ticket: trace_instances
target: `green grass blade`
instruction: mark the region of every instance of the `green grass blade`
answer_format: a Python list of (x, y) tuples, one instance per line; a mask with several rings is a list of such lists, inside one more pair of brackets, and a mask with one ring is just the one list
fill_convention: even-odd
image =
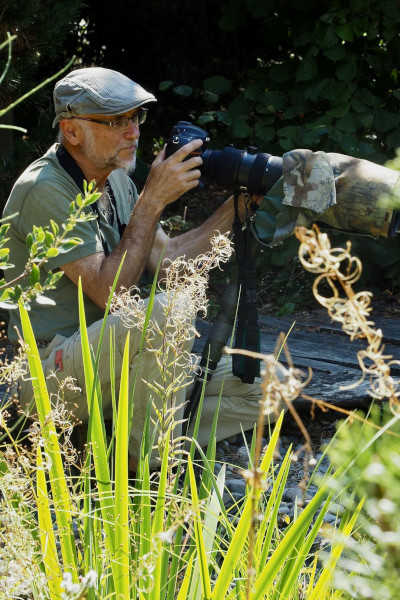
[(56, 543), (51, 516), (48, 493), (45, 474), (43, 467), (43, 461), (40, 446), (37, 446), (37, 471), (36, 475), (37, 481), (37, 502), (38, 516), (39, 534), (45, 572), (51, 600), (61, 598), (62, 591), (61, 587), (62, 577), (62, 570), (59, 563), (57, 555)]
[(350, 536), (363, 506), (364, 500), (361, 500), (351, 517), (340, 528), (340, 533), (342, 534), (342, 538), (338, 542), (334, 542), (328, 561), (321, 574), (318, 581), (309, 597), (309, 600), (319, 600), (327, 594), (331, 585), (333, 574), (337, 563), (344, 548), (343, 534), (346, 537)]
[(26, 310), (20, 302), (20, 312), (23, 335), (27, 348), (27, 355), (35, 400), (41, 426), (45, 452), (49, 455), (51, 464), (49, 471), (49, 476), (57, 522), (61, 549), (65, 571), (70, 571), (75, 582), (77, 581), (77, 560), (72, 525), (72, 512), (68, 487), (66, 481), (56, 429), (53, 420), (48, 417), (52, 409), (40, 358), (31, 324)]
[[(90, 478), (89, 467), (87, 466), (84, 475), (83, 489), (84, 493), (83, 508), (84, 515), (83, 522), (84, 557), (84, 563), (87, 570), (92, 569), (98, 573), (102, 572), (96, 562), (96, 558), (101, 556), (101, 552), (98, 543), (98, 539), (95, 535), (95, 520), (93, 515), (94, 513), (91, 500), (92, 498), (91, 482)], [(95, 590), (92, 588), (88, 590), (88, 600), (93, 600)]]
[(169, 436), (167, 436), (164, 452), (162, 459), (158, 490), (155, 509), (153, 517), (152, 538), (157, 558), (153, 576), (154, 585), (150, 596), (151, 600), (159, 600), (161, 592), (161, 584), (163, 568), (163, 554), (162, 549), (163, 545), (160, 536), (164, 529), (165, 510), (167, 483), (169, 452)]
[[(204, 523), (203, 527), (204, 535), (204, 545), (206, 556), (210, 557), (209, 562), (215, 550), (214, 545), (217, 528), (220, 521), (219, 517), (221, 510), (221, 501), (225, 480), (225, 463), (220, 471), (213, 491), (209, 498), (205, 511)], [(198, 600), (201, 598), (202, 588), (198, 585), (198, 581), (200, 574), (200, 568), (199, 561), (196, 561), (194, 568), (191, 586), (189, 596), (191, 600)]]
[(317, 493), (304, 510), (291, 525), (287, 530), (282, 540), (269, 559), (266, 565), (257, 578), (251, 596), (251, 600), (262, 600), (267, 592), (273, 591), (271, 589), (274, 585), (275, 578), (279, 570), (283, 565), (287, 556), (289, 555), (301, 536), (305, 534), (309, 527), (315, 514), (328, 494), (327, 490), (327, 486), (323, 486)]
[[(243, 511), (233, 535), (219, 574), (212, 594), (212, 600), (219, 600), (225, 596), (236, 568), (242, 557), (242, 551), (247, 539), (252, 521), (253, 504), (252, 495), (254, 496), (256, 507), (262, 491), (260, 489), (256, 490), (252, 489), (247, 496), (243, 509)], [(278, 439), (284, 413), (282, 412), (276, 423), (271, 439), (261, 464), (261, 468), (264, 472), (268, 471), (273, 457), (273, 453)]]
[(90, 423), (89, 422), (90, 440), (92, 443), (92, 448), (93, 460), (97, 482), (100, 503), (103, 520), (103, 524), (106, 535), (106, 544), (108, 548), (110, 557), (115, 555), (115, 531), (114, 527), (115, 519), (114, 501), (107, 456), (107, 452), (104, 428), (104, 422), (101, 404), (96, 384), (97, 376), (93, 367), (92, 357), (88, 339), (81, 282), (79, 279), (78, 288), (79, 292), (78, 296), (82, 353), (87, 394), (89, 415)]
[(143, 556), (148, 554), (151, 549), (151, 505), (150, 482), (150, 473), (149, 469), (148, 456), (145, 456), (142, 474), (142, 480), (140, 500), (140, 555)]
[(195, 478), (192, 462), (189, 455), (188, 460), (188, 466), (192, 499), (193, 504), (195, 537), (198, 559), (199, 563), (200, 577), (202, 589), (202, 596), (203, 600), (209, 600), (211, 597), (211, 585), (210, 576), (208, 570), (208, 564), (202, 528), (202, 522)]
[(185, 574), (176, 600), (187, 600), (192, 597), (189, 594), (189, 585), (191, 581), (192, 574), (193, 568), (193, 563), (195, 555), (193, 552), (185, 570)]
[(118, 598), (129, 600), (129, 585), (130, 541), (129, 518), (128, 471), (128, 445), (129, 433), (128, 429), (129, 371), (129, 345), (130, 337), (128, 331), (124, 350), (121, 374), (116, 432), (115, 471), (115, 520), (116, 524), (115, 535), (115, 564), (113, 571), (116, 593)]
[(255, 553), (256, 560), (258, 560), (258, 564), (257, 573), (265, 566), (268, 556), (271, 552), (271, 542), (274, 530), (277, 526), (277, 517), (281, 501), (284, 491), (291, 463), (291, 452), (289, 449), (283, 460), (269, 497), (265, 511), (266, 519), (265, 516), (263, 522), (257, 537), (257, 541)]
[[(294, 548), (292, 552), (293, 556), (287, 559), (285, 567), (279, 579), (278, 585), (275, 587), (274, 600), (278, 600), (290, 597), (290, 593), (294, 586), (306, 559), (308, 558), (311, 547), (315, 540), (322, 525), (324, 517), (328, 510), (330, 503), (330, 497), (325, 502), (312, 528), (305, 541), (298, 542), (297, 547)], [(318, 600), (322, 600), (322, 597), (318, 597)]]

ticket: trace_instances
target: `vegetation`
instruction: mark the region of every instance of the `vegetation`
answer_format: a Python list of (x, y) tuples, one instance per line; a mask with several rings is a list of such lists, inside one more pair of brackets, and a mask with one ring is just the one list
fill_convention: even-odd
[[(155, 283), (146, 309), (139, 297), (116, 297), (111, 305), (128, 324), (121, 378), (115, 385), (113, 429), (107, 437), (101, 406), (100, 375), (97, 370), (98, 356), (92, 356), (87, 337), (82, 291), (79, 285), (81, 330), (89, 419), (87, 447), (83, 463), (78, 462), (70, 442), (70, 426), (61, 395), (50, 403), (40, 359), (26, 309), (19, 303), (27, 359), (33, 380), (38, 420), (29, 427), (29, 451), (23, 438), (13, 439), (2, 409), (2, 425), (11, 441), (2, 450), (0, 468), (2, 539), (0, 566), (3, 598), (70, 599), (138, 598), (142, 600), (198, 598), (288, 599), (390, 598), (397, 581), (397, 553), (391, 551), (397, 544), (396, 508), (399, 473), (397, 445), (398, 393), (390, 376), (390, 363), (379, 349), (379, 335), (370, 319), (370, 294), (353, 294), (352, 285), (360, 273), (360, 263), (350, 255), (350, 248), (331, 249), (327, 235), (299, 228), (300, 259), (306, 268), (317, 274), (314, 289), (317, 298), (353, 337), (371, 335), (371, 345), (358, 360), (370, 360), (364, 369), (371, 377), (373, 395), (388, 399), (393, 415), (379, 424), (354, 413), (342, 426), (328, 449), (336, 470), (317, 481), (318, 491), (304, 509), (300, 500), (293, 519), (282, 524), (277, 515), (290, 467), (291, 448), (277, 470), (274, 457), (284, 412), (278, 418), (266, 448), (261, 449), (262, 418), (283, 402), (293, 411), (296, 397), (303, 392), (304, 382), (297, 380), (296, 369), (289, 368), (284, 378), (274, 374), (272, 357), (266, 357), (260, 420), (249, 451), (249, 468), (242, 473), (248, 483), (244, 499), (227, 510), (223, 501), (225, 466), (214, 476), (216, 413), (206, 453), (195, 443), (198, 416), (193, 440), (180, 438), (177, 400), (182, 382), (174, 368), (181, 364), (193, 314), (204, 300), (204, 280), (196, 276), (198, 269), (181, 261), (171, 265), (166, 282), (164, 343), (167, 360), (160, 356), (160, 387), (148, 382), (153, 398), (156, 429), (152, 436), (149, 411), (136, 478), (129, 479), (127, 437), (134, 414), (130, 398), (128, 347), (131, 327), (142, 329), (142, 343), (152, 344), (156, 324), (152, 322), (152, 306), (156, 289)], [(229, 242), (216, 239), (213, 253), (198, 258), (198, 265), (210, 267), (229, 257)], [(186, 319), (176, 338), (170, 339), (170, 318), (179, 306), (185, 307)], [(323, 524), (324, 515), (333, 505), (343, 513), (337, 530)], [(161, 460), (156, 474), (149, 473), (152, 450), (157, 449)], [(314, 543), (321, 534), (329, 543), (329, 552), (318, 552)], [(318, 288), (322, 279), (330, 279), (331, 297), (322, 296)]]
[[(243, 501), (227, 509), (223, 501), (225, 466), (215, 476), (215, 418), (207, 451), (196, 446), (196, 442), (179, 436), (179, 396), (184, 387), (176, 361), (181, 362), (192, 316), (203, 306), (207, 268), (201, 282), (193, 276), (200, 268), (228, 258), (227, 246), (218, 242), (215, 256), (200, 257), (198, 264), (173, 264), (167, 285), (166, 315), (174, 314), (192, 299), (192, 314), (185, 312), (187, 332), (178, 329), (179, 339), (168, 339), (167, 330), (160, 332), (170, 350), (160, 356), (160, 385), (150, 382), (154, 403), (145, 428), (136, 478), (129, 478), (127, 438), (132, 416), (132, 394), (128, 382), (128, 330), (120, 382), (115, 382), (113, 430), (107, 432), (102, 413), (97, 356), (93, 356), (88, 344), (81, 288), (80, 314), (89, 419), (87, 444), (83, 464), (78, 460), (70, 441), (70, 425), (63, 406), (62, 389), (56, 403), (51, 404), (26, 306), (35, 298), (45, 302), (45, 290), (57, 283), (55, 274), (40, 283), (40, 267), (54, 252), (65, 251), (79, 240), (72, 237), (74, 219), (87, 218), (84, 210), (97, 196), (90, 185), (84, 198), (78, 197), (62, 232), (52, 223), (27, 237), (31, 255), (22, 279), (7, 287), (0, 281), (1, 301), (20, 309), (26, 353), (0, 371), (2, 382), (19, 376), (21, 363), (27, 362), (33, 379), (38, 419), (15, 438), (7, 420), (7, 405), (1, 405), (0, 422), (5, 433), (0, 458), (0, 598), (96, 600), (137, 598), (141, 600), (255, 599), (284, 600), (396, 597), (398, 584), (398, 514), (400, 470), (398, 447), (398, 392), (378, 334), (371, 321), (371, 294), (358, 292), (354, 284), (362, 285), (360, 257), (352, 255), (350, 244), (334, 252), (325, 233), (304, 230), (270, 255), (273, 265), (299, 274), (299, 264), (318, 277), (309, 279), (316, 297), (353, 337), (366, 336), (369, 348), (359, 358), (363, 376), (372, 379), (371, 394), (380, 401), (387, 400), (387, 411), (379, 402), (368, 417), (351, 413), (328, 448), (333, 468), (318, 485), (317, 493), (305, 508), (299, 502), (293, 519), (282, 524), (277, 515), (293, 454), (289, 450), (278, 470), (274, 457), (284, 414), (279, 414), (267, 447), (261, 448), (262, 427), (256, 428), (249, 452), (249, 468), (242, 473), (248, 486)], [(320, 149), (336, 150), (385, 162), (399, 144), (398, 87), (399, 38), (396, 29), (397, 5), (389, 0), (321, 3), (270, 2), (265, 6), (251, 0), (229, 0), (215, 20), (215, 3), (205, 2), (178, 13), (187, 3), (167, 5), (184, 39), (199, 52), (199, 31), (209, 34), (205, 55), (219, 59), (197, 61), (194, 79), (182, 70), (156, 81), (167, 107), (179, 96), (190, 118), (210, 128), (216, 148), (225, 143), (254, 143), (278, 154), (294, 146), (316, 146)], [(260, 420), (283, 400), (290, 411), (297, 396), (305, 393), (292, 368), (283, 381), (273, 374), (270, 357), (261, 357), (266, 366)], [(154, 283), (146, 308), (133, 296), (114, 298), (112, 307), (142, 326), (142, 345), (154, 335), (151, 311), (156, 287)], [(101, 49), (101, 17), (109, 18), (106, 8), (96, 22), (84, 21), (86, 41), (79, 50), (83, 65), (106, 60), (112, 43)], [(397, 291), (399, 270), (395, 245), (376, 243), (374, 259), (369, 241), (368, 264), (387, 265), (386, 281)], [(64, 3), (67, 13), (46, 12), (37, 1), (26, 4), (26, 19), (14, 18), (22, 31), (32, 13), (45, 29), (49, 14), (73, 26), (79, 2)], [(324, 515), (332, 505), (341, 506), (342, 517), (337, 530), (323, 525)], [(0, 228), (0, 267), (6, 269), (10, 260), (6, 247), (7, 223)], [(180, 44), (167, 30), (169, 45), (158, 55), (168, 59)], [(156, 474), (150, 472), (149, 455), (158, 451), (160, 463)], [(326, 554), (315, 549), (318, 535), (330, 542)], [(145, 18), (155, 17), (148, 0), (141, 11), (146, 33)], [(58, 37), (57, 51), (61, 53), (62, 30), (49, 27)], [(143, 85), (152, 72), (143, 58)], [(5, 159), (7, 170), (18, 159), (18, 153)], [(20, 5), (7, 3), (5, 16)], [(326, 295), (321, 280), (327, 281), (332, 295)], [(11, 92), (15, 74), (8, 79), (7, 94)], [(16, 25), (6, 28), (22, 39)], [(120, 19), (121, 27), (132, 26), (128, 19)], [(158, 426), (150, 436), (152, 418)], [(51, 45), (43, 34), (44, 48)], [(112, 8), (119, 14), (117, 1)]]

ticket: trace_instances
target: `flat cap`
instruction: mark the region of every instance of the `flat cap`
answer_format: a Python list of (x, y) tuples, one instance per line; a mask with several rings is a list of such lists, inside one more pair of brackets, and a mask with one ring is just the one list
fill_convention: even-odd
[(148, 102), (156, 101), (154, 95), (146, 91), (138, 84), (119, 72), (101, 67), (91, 67), (74, 70), (55, 84), (53, 95), (56, 117), (53, 123), (54, 128), (60, 119), (80, 115), (94, 114), (99, 115), (117, 115), (134, 109)]

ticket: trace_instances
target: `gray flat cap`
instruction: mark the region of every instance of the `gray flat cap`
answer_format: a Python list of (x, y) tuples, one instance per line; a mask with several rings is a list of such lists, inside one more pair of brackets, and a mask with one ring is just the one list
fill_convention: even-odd
[(129, 78), (116, 71), (100, 67), (76, 69), (55, 84), (53, 95), (56, 117), (53, 123), (53, 128), (63, 118), (67, 118), (76, 115), (94, 114), (99, 115), (117, 115), (131, 110), (149, 102), (156, 101), (155, 97)]

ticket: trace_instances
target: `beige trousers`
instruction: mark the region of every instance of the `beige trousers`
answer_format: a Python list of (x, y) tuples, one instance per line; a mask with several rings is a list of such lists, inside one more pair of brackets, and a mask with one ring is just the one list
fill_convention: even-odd
[[(239, 378), (232, 375), (230, 359), (225, 355), (206, 386), (199, 431), (197, 439), (201, 446), (207, 445), (218, 399), (221, 394), (221, 400), (217, 431), (217, 441), (253, 428), (259, 417), (261, 392), (260, 381), (256, 380), (253, 384), (243, 384)], [(84, 423), (88, 422), (88, 412), (80, 335), (79, 331), (68, 338), (57, 335), (46, 348), (40, 350), (44, 372), (52, 402), (55, 403), (60, 395), (60, 383), (64, 382), (61, 400), (74, 418)], [(129, 452), (132, 457), (138, 458), (148, 404), (154, 401), (159, 408), (161, 401), (149, 386), (162, 381), (166, 389), (172, 381), (165, 373), (161, 376), (156, 350), (162, 345), (162, 336), (154, 338), (151, 342), (146, 341), (139, 354), (141, 331), (134, 326), (130, 330), (130, 343), (129, 352), (131, 385), (136, 377), (133, 401), (133, 420), (129, 442)], [(114, 379), (117, 399), (120, 379), (123, 353), (128, 330), (118, 315), (109, 315), (106, 320), (105, 332), (102, 345), (99, 368), (104, 418), (112, 417), (112, 380)], [(174, 394), (174, 402), (178, 408), (175, 419), (182, 419), (185, 400), (190, 396), (191, 386), (185, 385)], [(34, 397), (30, 380), (21, 381), (19, 397), (23, 409), (27, 407)], [(155, 296), (152, 318), (158, 321), (161, 331), (166, 322), (162, 301), (163, 294)], [(91, 325), (88, 329), (89, 342), (95, 354), (98, 346), (102, 320)], [(110, 335), (113, 339), (115, 350), (115, 378), (110, 375)], [(194, 340), (188, 340), (183, 346), (175, 351), (181, 355), (190, 352)], [(176, 377), (183, 371), (179, 366), (172, 371)], [(174, 430), (177, 437), (180, 433), (181, 425)], [(152, 420), (157, 419), (153, 408), (151, 412)], [(188, 433), (189, 436), (193, 427), (193, 422)], [(169, 358), (174, 359), (172, 350)], [(269, 419), (273, 421), (275, 416), (271, 415)], [(72, 386), (67, 383), (72, 379)], [(190, 383), (186, 376), (186, 384)]]

